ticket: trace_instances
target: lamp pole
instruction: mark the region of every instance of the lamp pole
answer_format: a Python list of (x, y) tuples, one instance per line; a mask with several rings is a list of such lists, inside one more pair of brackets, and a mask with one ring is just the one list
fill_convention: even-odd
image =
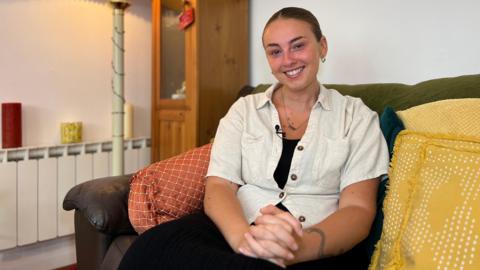
[(124, 175), (124, 136), (123, 132), (124, 110), (124, 105), (125, 101), (124, 96), (124, 17), (124, 11), (128, 6), (129, 4), (127, 0), (109, 0), (113, 8), (113, 34), (112, 38), (113, 48), (113, 52), (112, 67), (113, 71), (112, 88), (113, 91), (112, 110), (112, 176)]

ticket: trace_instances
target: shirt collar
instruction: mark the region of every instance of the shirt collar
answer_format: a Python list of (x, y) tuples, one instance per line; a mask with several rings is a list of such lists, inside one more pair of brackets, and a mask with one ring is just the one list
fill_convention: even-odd
[[(319, 95), (318, 95), (316, 104), (320, 104), (321, 107), (325, 110), (330, 111), (331, 109), (331, 94), (330, 90), (326, 88), (321, 84), (320, 85), (320, 90)], [(256, 107), (256, 109), (260, 109), (266, 105), (266, 104), (271, 103), (273, 106), (272, 100), (272, 96), (274, 91), (280, 86), (279, 83), (274, 83), (276, 84), (273, 84), (261, 95)]]
[(271, 100), (274, 90), (278, 88), (279, 84), (278, 83), (274, 83), (276, 84), (272, 84), (263, 94), (262, 93), (258, 101), (256, 108), (257, 110), (260, 109), (266, 105), (266, 104), (271, 103), (273, 104)]
[(325, 110), (329, 111), (332, 110), (331, 105), (331, 91), (323, 86), (324, 85), (320, 84), (320, 91), (319, 95), (317, 99), (317, 103)]

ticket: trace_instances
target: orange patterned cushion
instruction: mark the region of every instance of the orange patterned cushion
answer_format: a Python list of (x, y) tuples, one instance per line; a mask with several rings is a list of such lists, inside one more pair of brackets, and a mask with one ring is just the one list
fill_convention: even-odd
[(207, 172), (210, 157), (211, 143), (166, 160), (155, 163), (141, 170), (132, 177), (131, 182), (128, 204), (128, 209), (130, 221), (137, 232), (142, 233), (155, 225), (169, 221), (186, 215), (202, 208), (205, 184), (204, 179)]

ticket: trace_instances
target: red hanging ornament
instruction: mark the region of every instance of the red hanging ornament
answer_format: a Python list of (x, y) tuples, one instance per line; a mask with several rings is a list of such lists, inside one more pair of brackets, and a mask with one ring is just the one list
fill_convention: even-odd
[(193, 23), (195, 18), (194, 13), (194, 9), (190, 2), (188, 1), (184, 1), (184, 5), (183, 10), (179, 17), (179, 27), (181, 30), (185, 30), (187, 28)]

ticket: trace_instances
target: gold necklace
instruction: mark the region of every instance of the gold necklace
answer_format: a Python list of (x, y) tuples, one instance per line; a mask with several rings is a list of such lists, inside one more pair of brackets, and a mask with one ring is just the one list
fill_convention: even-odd
[(308, 116), (302, 123), (295, 127), (295, 124), (291, 119), (287, 110), (287, 107), (285, 103), (285, 100), (282, 89), (279, 89), (282, 101), (284, 108), (284, 117), (286, 118), (287, 126), (287, 127), (293, 131), (297, 131), (297, 129), (298, 129), (308, 122), (309, 118)]

